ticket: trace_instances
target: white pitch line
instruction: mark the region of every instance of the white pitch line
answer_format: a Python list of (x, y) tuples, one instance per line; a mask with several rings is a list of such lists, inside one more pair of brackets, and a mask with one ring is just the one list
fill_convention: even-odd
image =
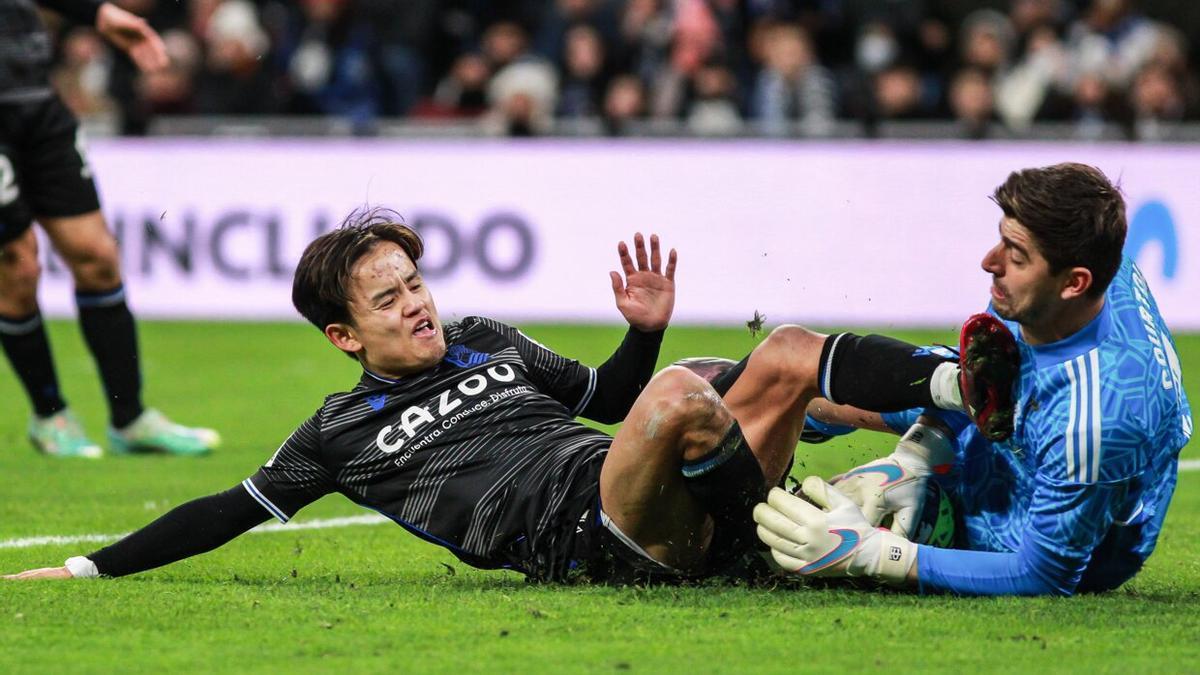
[[(324, 529), (368, 525), (375, 525), (390, 522), (385, 516), (369, 514), (364, 515), (296, 522), (290, 522), (286, 524), (272, 523), (261, 525), (251, 530), (250, 533), (262, 533), (283, 532), (312, 529)], [(50, 535), (4, 540), (0, 540), (0, 549), (13, 549), (43, 546), (60, 546), (81, 543), (102, 543), (116, 540), (125, 537), (128, 533), (118, 534)], [(1179, 460), (1179, 471), (1183, 472), (1200, 470), (1200, 459)]]
[[(373, 525), (390, 522), (386, 517), (374, 514), (295, 522), (263, 524), (252, 529), (249, 533), (262, 533), (285, 532), (300, 530), (337, 528), (354, 526)], [(13, 549), (43, 546), (58, 546), (82, 543), (104, 543), (124, 538), (128, 533), (116, 534), (52, 535), (0, 540), (0, 549)]]

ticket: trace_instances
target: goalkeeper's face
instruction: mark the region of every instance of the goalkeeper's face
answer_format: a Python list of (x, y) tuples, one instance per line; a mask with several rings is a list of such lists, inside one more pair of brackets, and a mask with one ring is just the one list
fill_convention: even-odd
[(1062, 301), (1060, 275), (1052, 273), (1050, 264), (1040, 251), (1031, 233), (1013, 218), (1004, 217), (1000, 224), (1000, 242), (987, 253), (982, 262), (983, 269), (992, 275), (991, 302), (997, 314), (1005, 319), (1015, 321), (1023, 325), (1037, 325), (1056, 312)]
[[(329, 338), (340, 347), (355, 354), (369, 371), (385, 376), (400, 377), (427, 369), (437, 364), (446, 354), (446, 346), (442, 328), (433, 299), (416, 266), (400, 246), (390, 241), (376, 246), (355, 265), (351, 275), (349, 307), (352, 323), (341, 327), (341, 334)], [(338, 339), (345, 340), (345, 345), (338, 344)]]

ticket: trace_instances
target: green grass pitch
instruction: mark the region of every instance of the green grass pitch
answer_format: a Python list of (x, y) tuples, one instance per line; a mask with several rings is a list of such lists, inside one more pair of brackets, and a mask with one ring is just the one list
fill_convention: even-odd
[[(1197, 672), (1200, 651), (1200, 471), (1182, 472), (1172, 508), (1155, 554), (1138, 578), (1114, 593), (1065, 599), (968, 599), (840, 589), (638, 588), (530, 586), (514, 573), (476, 571), (389, 524), (246, 535), (217, 551), (151, 572), (117, 580), (0, 584), (0, 672), (220, 671), (225, 672), (373, 672), (556, 671), (725, 672), (982, 671)], [(214, 426), (224, 434), (225, 446), (208, 458), (117, 457), (96, 461), (58, 461), (36, 455), (25, 440), (27, 406), (11, 372), (0, 366), (0, 542), (45, 535), (111, 534), (132, 530), (188, 499), (231, 487), (255, 470), (328, 392), (353, 386), (358, 370), (304, 324), (143, 323), (141, 332), (147, 400), (181, 421)], [(73, 322), (50, 325), (60, 376), (71, 402), (100, 441), (106, 417), (95, 372)], [(841, 441), (799, 448), (797, 472), (829, 474), (888, 451), (891, 438), (861, 432)], [(668, 332), (661, 363), (690, 355), (741, 356), (757, 342), (745, 330), (676, 328)], [(562, 352), (596, 364), (608, 355), (623, 333), (619, 328), (527, 326), (527, 333)], [(0, 546), (0, 573), (54, 564), (99, 544)], [(1178, 337), (1190, 399), (1200, 402), (1200, 336)], [(306, 508), (296, 521), (362, 514), (361, 510), (338, 496)], [(954, 339), (948, 332), (895, 332), (919, 343)], [(1182, 456), (1200, 458), (1200, 444), (1193, 442)]]

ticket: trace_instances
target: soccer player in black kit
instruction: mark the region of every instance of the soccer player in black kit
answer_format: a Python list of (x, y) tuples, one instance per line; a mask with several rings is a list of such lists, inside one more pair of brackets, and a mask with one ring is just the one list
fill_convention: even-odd
[[(748, 550), (755, 538), (751, 510), (786, 473), (803, 425), (807, 405), (818, 393), (819, 363), (836, 361), (825, 337), (795, 325), (776, 328), (746, 359), (710, 382), (683, 366), (652, 373), (674, 303), (675, 250), (663, 258), (658, 237), (635, 236), (633, 254), (623, 242), (617, 247), (623, 273), (610, 273), (616, 306), (631, 328), (613, 355), (595, 370), (557, 354), (508, 325), (479, 316), (444, 325), (418, 267), (424, 245), (415, 233), (386, 212), (367, 212), (312, 242), (303, 254), (294, 278), (293, 303), (337, 348), (360, 363), (364, 373), (352, 391), (330, 395), (256, 473), (229, 490), (184, 504), (116, 543), (58, 566), (10, 576), (19, 579), (119, 576), (150, 569), (216, 548), (273, 516), (285, 522), (306, 505), (333, 491), (385, 515), (417, 536), (447, 549), (472, 567), (514, 569), (537, 581), (622, 581), (653, 578), (686, 579), (718, 573)], [(836, 370), (824, 371), (845, 402), (868, 408), (929, 403), (928, 393), (918, 397), (912, 365), (893, 372), (859, 353), (879, 347), (844, 347)], [(582, 425), (575, 416), (623, 424), (614, 438)], [(896, 360), (937, 366), (941, 359), (914, 358), (905, 344)], [(878, 390), (890, 390), (905, 400), (882, 401)], [(844, 346), (873, 339), (840, 334)]]
[[(29, 427), (30, 441), (44, 454), (60, 457), (100, 457), (104, 451), (88, 438), (62, 396), (37, 301), (39, 275), (38, 243), (31, 225), (36, 218), (73, 276), (82, 334), (96, 361), (110, 409), (109, 445), (114, 452), (163, 452), (186, 455), (205, 454), (219, 441), (215, 431), (175, 425), (159, 412), (142, 406), (140, 369), (134, 319), (126, 303), (116, 242), (103, 219), (90, 165), (84, 156), (77, 121), (48, 84), (52, 45), (32, 0), (0, 0), (0, 344), (26, 390), (34, 411)], [(93, 0), (37, 0), (80, 24), (93, 25), (101, 36), (127, 53), (142, 71), (164, 68), (168, 59), (161, 39), (142, 19), (110, 3)]]

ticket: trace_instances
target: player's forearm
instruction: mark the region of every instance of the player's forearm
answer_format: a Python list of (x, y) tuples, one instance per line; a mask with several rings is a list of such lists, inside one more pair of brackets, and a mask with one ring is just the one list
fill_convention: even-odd
[(825, 429), (817, 425), (826, 425), (833, 428), (846, 427), (884, 432), (903, 433), (907, 428), (898, 431), (887, 424), (882, 414), (863, 410), (850, 406), (831, 403), (826, 399), (819, 397), (812, 400), (807, 407), (807, 415), (806, 426), (814, 426), (825, 433)]
[(51, 9), (78, 23), (86, 25), (94, 25), (100, 6), (105, 3), (101, 0), (35, 0), (41, 5)]
[(948, 592), (966, 595), (1070, 595), (1074, 593), (1095, 551), (1107, 532), (1116, 503), (1127, 495), (1125, 483), (1083, 484), (1058, 481), (1042, 475), (1029, 505), (1029, 514), (1020, 540), (1013, 552), (1002, 553), (940, 549), (924, 546), (919, 547), (917, 564), (920, 587), (923, 592)]
[(1001, 595), (1072, 595), (1082, 570), (1065, 561), (1057, 561), (1027, 552), (992, 552), (943, 549), (923, 545), (918, 547), (916, 567), (917, 582), (922, 593), (952, 593), (958, 595), (996, 596)]
[(215, 549), (268, 519), (270, 515), (239, 485), (227, 491), (198, 499), (179, 506), (148, 525), (117, 542), (87, 556), (95, 565), (100, 575), (117, 577), (148, 570)]
[(919, 421), (944, 428), (947, 432), (956, 435), (971, 422), (968, 418), (960, 412), (923, 408), (917, 408), (896, 412), (880, 413), (863, 410), (849, 405), (834, 404), (823, 398), (817, 397), (807, 407), (808, 418), (818, 423), (838, 427), (850, 427), (903, 435), (911, 426)]
[(619, 347), (606, 362), (597, 368), (597, 380), (595, 393), (587, 406), (581, 413), (583, 417), (604, 423), (616, 423), (624, 418), (643, 389), (653, 375), (657, 361), (664, 331), (643, 332), (630, 327)]

